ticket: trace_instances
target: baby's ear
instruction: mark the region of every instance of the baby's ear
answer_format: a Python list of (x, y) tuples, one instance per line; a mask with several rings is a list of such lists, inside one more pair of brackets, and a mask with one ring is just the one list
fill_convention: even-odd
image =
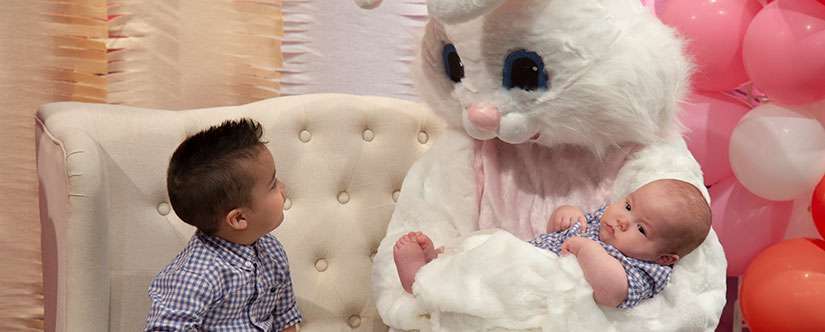
[(664, 255), (660, 255), (656, 260), (656, 263), (660, 265), (672, 265), (676, 263), (680, 259), (678, 255), (674, 254), (668, 254)]
[(223, 221), (229, 227), (234, 230), (240, 231), (245, 230), (248, 226), (243, 213), (242, 209), (237, 208), (228, 212)]

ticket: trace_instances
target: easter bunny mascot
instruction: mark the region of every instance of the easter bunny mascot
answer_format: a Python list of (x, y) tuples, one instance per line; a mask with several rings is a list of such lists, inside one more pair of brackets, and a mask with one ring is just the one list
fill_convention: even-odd
[[(683, 53), (683, 42), (636, 0), (428, 0), (430, 17), (413, 70), (421, 97), (448, 122), (446, 133), (410, 168), (385, 237), (374, 260), (373, 289), (380, 316), (392, 329), (458, 331), (501, 329), (514, 330), (710, 331), (715, 328), (725, 302), (725, 256), (713, 230), (702, 245), (677, 263), (668, 287), (660, 294), (629, 310), (596, 306), (587, 287), (574, 258), (548, 263), (548, 257), (523, 242), (543, 232), (553, 209), (567, 203), (591, 212), (655, 179), (678, 179), (693, 184), (708, 198), (699, 166), (686, 148), (676, 116), (680, 102), (689, 91), (691, 65)], [(408, 231), (423, 231), (440, 247), (474, 232), (487, 229), (504, 230), (518, 241), (488, 242), (459, 259), (436, 258), (417, 272), (412, 295), (402, 289), (393, 259), (393, 244)], [(490, 261), (491, 251), (513, 255), (507, 261)], [(364, 8), (377, 7), (380, 0), (355, 0)]]

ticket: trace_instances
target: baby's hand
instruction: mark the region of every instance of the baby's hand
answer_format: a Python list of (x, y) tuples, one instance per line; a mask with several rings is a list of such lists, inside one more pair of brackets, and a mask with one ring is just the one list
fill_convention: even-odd
[(567, 229), (575, 223), (579, 223), (581, 226), (580, 231), (582, 232), (586, 231), (587, 226), (585, 217), (583, 211), (582, 211), (576, 207), (568, 205), (564, 205), (556, 209), (551, 216), (547, 226), (547, 232), (551, 233)]
[(561, 255), (564, 256), (568, 254), (578, 255), (581, 250), (589, 246), (599, 246), (599, 244), (593, 240), (584, 237), (578, 236), (573, 236), (564, 242), (561, 247)]

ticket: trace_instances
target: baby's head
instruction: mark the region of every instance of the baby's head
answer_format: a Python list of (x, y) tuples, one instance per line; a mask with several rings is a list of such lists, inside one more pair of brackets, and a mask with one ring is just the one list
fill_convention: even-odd
[(276, 228), (283, 221), (283, 188), (275, 176), (275, 165), (272, 156), (262, 140), (262, 126), (249, 118), (226, 121), (189, 137), (180, 144), (171, 158), (167, 174), (167, 189), (173, 209), (181, 219), (204, 233), (221, 236), (227, 234), (242, 235), (242, 239), (255, 240)]
[(705, 239), (711, 226), (711, 211), (701, 192), (691, 184), (677, 180), (666, 179), (651, 182), (641, 187), (624, 198), (608, 206), (601, 220), (600, 239), (613, 246), (627, 256), (656, 263), (662, 265), (671, 265), (697, 248)]

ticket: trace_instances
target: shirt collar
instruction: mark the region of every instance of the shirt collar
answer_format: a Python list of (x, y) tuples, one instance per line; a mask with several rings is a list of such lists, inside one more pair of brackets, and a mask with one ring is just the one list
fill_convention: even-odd
[(249, 245), (244, 245), (228, 241), (220, 237), (212, 235), (208, 235), (200, 231), (196, 231), (196, 235), (202, 242), (215, 249), (219, 257), (236, 267), (252, 270), (258, 261), (257, 256), (257, 252), (255, 244)]

